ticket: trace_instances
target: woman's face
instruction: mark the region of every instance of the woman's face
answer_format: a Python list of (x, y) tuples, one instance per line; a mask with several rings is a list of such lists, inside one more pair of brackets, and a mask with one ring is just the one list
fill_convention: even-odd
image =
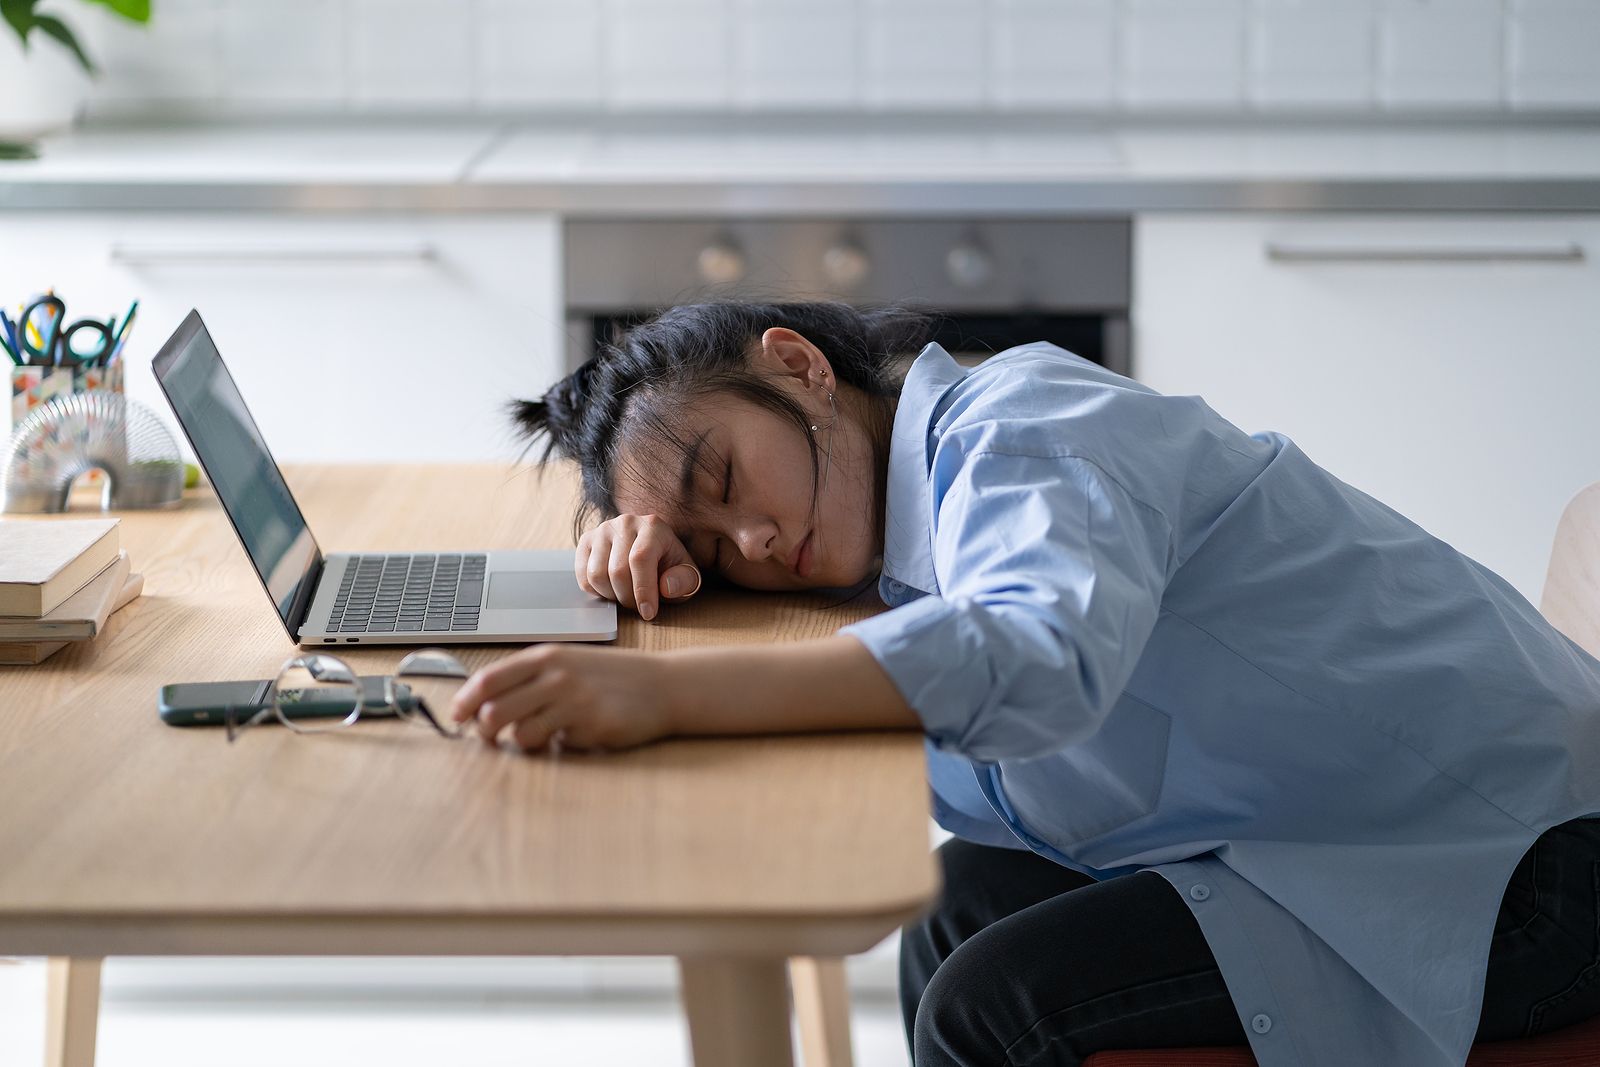
[(810, 447), (794, 423), (743, 398), (730, 395), (704, 400), (682, 414), (691, 457), (660, 449), (637, 455), (624, 446), (616, 474), (615, 499), (621, 513), (660, 515), (670, 523), (699, 567), (747, 588), (770, 590), (850, 586), (871, 575), (880, 552), (876, 460), (857, 405), (847, 400), (823, 354), (796, 332), (775, 327), (764, 334), (760, 351), (752, 356), (753, 369), (773, 375), (775, 384), (806, 411), (818, 452), (818, 475), (814, 484)]

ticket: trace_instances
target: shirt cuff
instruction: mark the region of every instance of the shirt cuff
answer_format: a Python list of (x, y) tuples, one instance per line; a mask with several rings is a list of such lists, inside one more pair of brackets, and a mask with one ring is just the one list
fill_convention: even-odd
[(962, 640), (963, 613), (954, 605), (938, 596), (928, 595), (838, 630), (855, 638), (867, 648), (920, 719), (928, 739), (941, 751), (960, 751), (960, 742), (969, 729), (974, 710), (983, 706), (985, 693), (972, 693), (974, 672), (968, 658), (979, 650), (966, 646), (982, 640), (978, 633), (966, 635), (973, 640)]

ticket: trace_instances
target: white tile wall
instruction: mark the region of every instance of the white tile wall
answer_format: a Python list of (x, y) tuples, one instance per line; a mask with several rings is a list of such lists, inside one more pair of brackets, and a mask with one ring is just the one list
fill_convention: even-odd
[(361, 110), (409, 110), (435, 108), (463, 108), (471, 102), (477, 43), (471, 7), (454, 0), (350, 0), (347, 10), (348, 23), (349, 93), (350, 103)]
[(316, 0), (280, 0), (268, 6), (251, 0), (220, 0), (220, 42), (216, 53), (222, 102), (242, 110), (339, 110), (347, 103), (350, 85), (346, 75), (346, 40), (347, 5)]
[(604, 91), (606, 104), (622, 109), (718, 109), (732, 103), (732, 35), (728, 0), (608, 0), (604, 47), (608, 66)]
[(1122, 38), (1120, 98), (1131, 104), (1171, 108), (1236, 107), (1244, 101), (1245, 0), (1125, 0)]
[(1507, 25), (1508, 45), (1508, 96), (1513, 107), (1600, 107), (1600, 4), (1593, 0), (1513, 0)]
[(496, 109), (553, 107), (578, 108), (598, 106), (604, 98), (604, 55), (602, 30), (606, 23), (601, 5), (593, 0), (479, 0), (477, 23), (479, 64), (476, 98), (485, 107)]
[(863, 6), (862, 98), (868, 108), (939, 108), (976, 109), (984, 103), (989, 18), (987, 0), (867, 0)]
[(861, 19), (852, 0), (736, 0), (733, 10), (734, 32), (732, 53), (735, 102), (745, 109), (812, 109), (854, 107), (860, 100)]
[(220, 96), (222, 85), (219, 56), (223, 20), (218, 0), (162, 0), (158, 9), (161, 17), (142, 27), (113, 17), (107, 9), (96, 7), (73, 13), (75, 25), (81, 19), (83, 44), (104, 69), (97, 89), (102, 99), (109, 101), (149, 101), (202, 107), (215, 106)]
[(1116, 96), (1117, 60), (1117, 7), (1114, 0), (995, 0), (991, 11), (989, 84), (991, 101), (999, 107), (1044, 108), (1052, 107), (1101, 108), (1112, 105)]
[(1379, 31), (1379, 98), (1385, 106), (1465, 107), (1499, 104), (1503, 95), (1503, 0), (1383, 0)]
[(307, 113), (588, 110), (904, 110), (1112, 112), (1209, 111), (1600, 111), (1600, 0), (275, 0), (161, 0), (148, 30), (135, 29), (88, 5), (71, 13), (105, 71), (89, 108), (95, 113), (184, 111)]
[(1251, 102), (1264, 109), (1304, 107), (1361, 108), (1372, 103), (1376, 34), (1373, 0), (1256, 0), (1249, 24), (1248, 51), (1248, 90)]

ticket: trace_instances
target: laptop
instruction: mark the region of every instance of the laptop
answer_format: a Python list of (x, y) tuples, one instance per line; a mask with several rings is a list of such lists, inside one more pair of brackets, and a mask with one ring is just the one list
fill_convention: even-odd
[(156, 377), (290, 637), (299, 645), (424, 645), (550, 641), (609, 641), (617, 636), (616, 604), (587, 594), (576, 584), (572, 550), (501, 550), (406, 553), (322, 553), (198, 313), (192, 310), (154, 359)]

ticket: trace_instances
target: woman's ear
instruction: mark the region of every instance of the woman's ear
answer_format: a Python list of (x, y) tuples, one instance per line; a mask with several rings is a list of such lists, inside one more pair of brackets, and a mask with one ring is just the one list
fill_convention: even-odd
[(826, 383), (832, 379), (832, 371), (827, 359), (818, 348), (796, 331), (782, 327), (773, 327), (765, 330), (761, 338), (761, 350), (757, 357), (765, 369), (771, 372), (792, 377), (807, 387)]

